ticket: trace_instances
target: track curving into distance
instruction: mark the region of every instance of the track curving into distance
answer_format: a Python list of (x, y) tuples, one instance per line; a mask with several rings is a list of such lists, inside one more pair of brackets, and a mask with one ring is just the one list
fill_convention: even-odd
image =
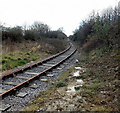
[(8, 73), (4, 73), (4, 74), (0, 76), (2, 79), (2, 83), (0, 84), (2, 87), (2, 91), (0, 95), (1, 98), (2, 96), (2, 100), (3, 99), (9, 95), (13, 94), (20, 89), (25, 86), (29, 86), (29, 83), (34, 80), (39, 78), (40, 76), (45, 75), (45, 74), (58, 66), (74, 54), (76, 50), (71, 43), (70, 46), (65, 50), (50, 57), (44, 60), (37, 62), (34, 63), (26, 66), (24, 66), (21, 68), (20, 68)]

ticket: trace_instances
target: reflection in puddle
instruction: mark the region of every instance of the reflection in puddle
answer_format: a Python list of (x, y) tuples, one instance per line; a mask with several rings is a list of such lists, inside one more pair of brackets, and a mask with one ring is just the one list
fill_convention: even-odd
[(75, 67), (75, 69), (81, 70), (83, 68), (79, 67)]
[(69, 86), (67, 91), (65, 92), (75, 92), (75, 88), (74, 87), (76, 86)]
[(77, 77), (80, 76), (79, 71), (77, 71), (73, 73), (73, 76)]
[(83, 84), (84, 83), (82, 79), (77, 79), (77, 83)]

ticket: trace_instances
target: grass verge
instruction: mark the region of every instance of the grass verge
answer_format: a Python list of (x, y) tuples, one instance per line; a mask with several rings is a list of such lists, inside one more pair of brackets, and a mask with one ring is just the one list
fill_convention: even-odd
[(119, 102), (119, 98), (120, 96), (118, 90), (120, 82), (118, 78), (119, 68), (119, 64), (118, 66), (119, 61), (118, 58), (119, 54), (117, 50), (116, 49), (110, 50), (109, 50), (105, 48), (101, 48), (99, 49), (93, 50), (88, 53), (84, 53), (84, 51), (81, 55), (80, 63), (77, 65), (86, 67), (87, 69), (86, 73), (82, 74), (81, 77), (86, 83), (82, 88), (81, 92), (80, 93), (84, 98), (85, 96), (86, 101), (88, 101), (88, 105), (83, 107), (89, 111), (120, 111), (119, 106), (120, 106)]
[(67, 85), (68, 77), (73, 70), (73, 67), (68, 70), (62, 73), (58, 80), (59, 81), (57, 81), (52, 85), (51, 86), (47, 91), (41, 91), (39, 95), (35, 96), (37, 97), (31, 101), (32, 102), (28, 104), (28, 106), (21, 110), (24, 111), (36, 111), (42, 107), (45, 106), (45, 103), (48, 102), (52, 94), (54, 95), (54, 93), (57, 89), (58, 88), (63, 87)]
[(2, 48), (2, 58), (0, 60), (1, 64), (0, 65), (2, 68), (1, 72), (3, 71), (7, 71), (11, 69), (16, 68), (16, 67), (24, 65), (32, 61), (39, 60), (41, 60), (43, 57), (55, 54), (65, 49), (66, 47), (66, 40), (54, 39), (45, 38), (45, 39), (37, 41), (39, 42), (33, 41), (24, 41), (20, 43), (13, 42), (7, 41), (3, 41)]

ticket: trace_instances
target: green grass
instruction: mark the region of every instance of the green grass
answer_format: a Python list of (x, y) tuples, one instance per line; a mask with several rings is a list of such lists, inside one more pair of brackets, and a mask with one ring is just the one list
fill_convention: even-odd
[(99, 81), (95, 79), (92, 83), (85, 85), (83, 87), (81, 91), (81, 94), (87, 96), (85, 95), (92, 97), (96, 95), (99, 91), (101, 87), (102, 83), (99, 83)]
[(101, 83), (101, 80), (97, 78), (92, 81), (94, 83)]
[(59, 88), (60, 87), (62, 87), (67, 86), (68, 78), (66, 77), (70, 75), (71, 68), (70, 70), (64, 72), (60, 78), (60, 80), (55, 83), (55, 86)]
[(88, 78), (86, 77), (90, 77), (90, 74), (88, 73), (84, 73), (82, 74), (81, 74), (80, 78), (83, 79)]
[(64, 81), (60, 81), (56, 82), (56, 87), (63, 87), (67, 85)]
[(98, 93), (94, 92), (92, 91), (94, 90), (88, 89), (84, 89), (86, 88), (83, 89), (79, 92), (83, 95), (81, 96), (87, 96), (92, 97)]
[(13, 42), (11, 40), (11, 44), (9, 40), (8, 41), (4, 41), (2, 47), (3, 47), (3, 51), (4, 52), (0, 53), (2, 57), (0, 60), (1, 63), (2, 61), (2, 65), (0, 65), (2, 68), (3, 73), (5, 71), (6, 71), (10, 70), (16, 67), (18, 67), (25, 64), (30, 62), (31, 61), (35, 61), (41, 59), (46, 56), (54, 54), (63, 50), (66, 48), (66, 40), (54, 39), (55, 38), (50, 39), (48, 38), (44, 38), (41, 40), (36, 41), (38, 42), (34, 41), (24, 41), (19, 43)]
[(86, 89), (91, 89), (93, 92), (93, 90), (96, 91), (100, 88), (101, 84), (99, 83), (92, 83), (90, 84), (85, 86)]
[(16, 67), (24, 65), (30, 62), (30, 61), (34, 61), (40, 59), (44, 56), (45, 56), (45, 53), (40, 52), (40, 53), (28, 51), (29, 52), (23, 51), (21, 52), (11, 53), (7, 54), (3, 54), (2, 57), (2, 70), (5, 71), (12, 69)]

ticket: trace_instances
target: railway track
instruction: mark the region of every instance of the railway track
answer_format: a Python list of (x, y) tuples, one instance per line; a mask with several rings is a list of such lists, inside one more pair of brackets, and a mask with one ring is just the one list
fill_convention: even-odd
[[(36, 62), (32, 64), (26, 65), (28, 66), (22, 66), (24, 67), (20, 68), (8, 73), (4, 73), (4, 74), (0, 76), (2, 79), (2, 83), (0, 83), (0, 86), (2, 86), (2, 89), (0, 93), (0, 97), (3, 99), (8, 96), (11, 95), (13, 95), (22, 88), (27, 86), (28, 88), (30, 83), (30, 82), (35, 81), (33, 80), (39, 79), (40, 76), (45, 75), (46, 75), (47, 72), (49, 72), (55, 68), (56, 68), (62, 63), (72, 56), (75, 53), (76, 49), (72, 46), (74, 45), (70, 45), (67, 49), (59, 53), (48, 58), (38, 62)], [(42, 79), (42, 81), (45, 81), (45, 79)]]

